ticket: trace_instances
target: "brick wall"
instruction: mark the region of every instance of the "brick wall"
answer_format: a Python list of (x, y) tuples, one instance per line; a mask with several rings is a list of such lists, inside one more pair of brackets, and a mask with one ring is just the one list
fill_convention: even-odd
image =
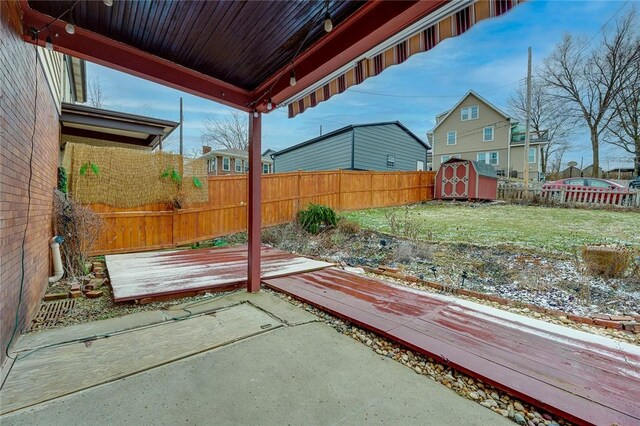
[(5, 352), (13, 327), (19, 296), (21, 269), (22, 240), (27, 217), (27, 210), (29, 171), (29, 159), (34, 122), (35, 86), (37, 77), (37, 119), (34, 140), (33, 173), (31, 188), (31, 206), (25, 248), (25, 278), (23, 302), (19, 311), (19, 326), (21, 331), (36, 311), (46, 287), (51, 266), (48, 241), (52, 236), (52, 192), (56, 185), (59, 129), (57, 110), (41, 66), (35, 67), (35, 47), (22, 41), (20, 34), (20, 12), (17, 0), (4, 1), (0, 2), (0, 76), (2, 83), (0, 90), (0, 252), (0, 319), (1, 323), (0, 340), (2, 353), (0, 362), (4, 363)]

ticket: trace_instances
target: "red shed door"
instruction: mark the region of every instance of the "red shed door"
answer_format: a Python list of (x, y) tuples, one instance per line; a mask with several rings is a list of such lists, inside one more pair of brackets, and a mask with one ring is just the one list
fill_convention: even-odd
[(443, 199), (465, 199), (469, 197), (468, 191), (469, 183), (470, 162), (456, 162), (449, 164), (444, 164), (442, 167), (441, 193)]

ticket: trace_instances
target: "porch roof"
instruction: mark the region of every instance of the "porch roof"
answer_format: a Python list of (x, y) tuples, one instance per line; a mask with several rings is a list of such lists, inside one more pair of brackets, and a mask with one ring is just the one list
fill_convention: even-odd
[[(502, 14), (518, 4), (519, 0), (458, 0), (398, 1), (364, 2), (356, 0), (232, 2), (194, 2), (184, 1), (142, 2), (127, 0), (113, 0), (111, 8), (98, 1), (48, 0), (20, 0), (23, 13), (25, 40), (43, 45), (50, 35), (55, 50), (88, 60), (223, 103), (241, 110), (266, 112), (269, 98), (276, 104), (287, 104), (292, 116), (369, 77), (417, 52), (427, 50), (441, 40), (461, 34), (481, 19)], [(404, 46), (398, 57), (387, 57), (377, 69), (372, 59), (397, 45)], [(328, 33), (323, 29), (323, 20), (328, 9), (335, 29)], [(67, 34), (64, 26), (70, 21), (75, 24), (75, 34)], [(289, 75), (294, 70), (297, 81), (295, 86), (289, 85)], [(371, 71), (363, 69), (365, 59)]]

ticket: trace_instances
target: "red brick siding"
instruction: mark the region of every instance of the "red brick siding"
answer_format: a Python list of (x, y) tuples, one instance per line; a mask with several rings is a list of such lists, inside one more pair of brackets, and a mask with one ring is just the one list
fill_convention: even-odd
[(52, 236), (52, 192), (56, 185), (59, 130), (57, 110), (41, 66), (35, 67), (35, 47), (24, 42), (20, 36), (20, 12), (18, 2), (14, 1), (0, 1), (0, 39), (2, 43), (0, 50), (0, 77), (3, 81), (0, 102), (0, 122), (2, 130), (0, 134), (0, 318), (2, 324), (0, 335), (1, 350), (0, 363), (5, 361), (5, 350), (12, 332), (19, 296), (21, 269), (22, 240), (26, 222), (28, 199), (29, 161), (34, 120), (35, 80), (38, 79), (37, 120), (34, 141), (33, 172), (31, 187), (31, 206), (25, 248), (25, 280), (22, 304), (19, 313), (19, 331), (23, 330), (37, 309), (47, 284), (47, 279), (50, 274), (50, 258), (48, 241)]

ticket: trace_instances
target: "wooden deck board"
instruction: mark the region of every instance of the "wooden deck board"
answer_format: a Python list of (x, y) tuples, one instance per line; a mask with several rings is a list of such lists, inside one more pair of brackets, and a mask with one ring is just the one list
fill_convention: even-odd
[[(208, 290), (220, 290), (242, 285), (247, 281), (247, 246), (235, 246), (234, 247), (188, 250), (177, 250), (111, 255), (105, 256), (115, 302), (159, 298)], [(269, 247), (262, 247), (262, 278), (283, 276), (294, 273), (311, 271), (331, 266), (332, 264), (301, 257)]]
[(580, 424), (619, 425), (640, 424), (640, 406), (637, 402), (637, 391), (640, 387), (640, 347), (552, 324), (448, 296), (423, 292), (332, 268), (293, 276), (263, 280), (267, 286), (291, 295), (447, 364), (461, 371), (505, 390), (537, 406)]

